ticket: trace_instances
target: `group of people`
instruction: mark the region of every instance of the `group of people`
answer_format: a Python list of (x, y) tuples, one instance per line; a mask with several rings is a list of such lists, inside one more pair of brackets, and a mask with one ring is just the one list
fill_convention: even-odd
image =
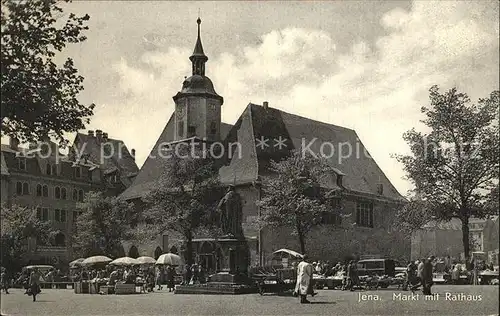
[(74, 282), (87, 281), (104, 285), (114, 286), (118, 283), (129, 284), (143, 283), (145, 291), (149, 292), (153, 292), (156, 284), (158, 290), (161, 290), (165, 274), (166, 275), (167, 287), (171, 292), (174, 288), (175, 268), (170, 266), (143, 267), (133, 266), (129, 267), (129, 266), (122, 267), (109, 265), (104, 269), (99, 269), (93, 268), (89, 270), (85, 269), (75, 269), (73, 273), (72, 279)]
[(433, 276), (435, 257), (431, 256), (430, 258), (418, 260), (414, 262), (410, 262), (407, 267), (407, 271), (406, 275), (407, 279), (402, 289), (407, 290), (409, 287), (412, 292), (414, 292), (419, 289), (420, 286), (422, 286), (422, 291), (424, 295), (431, 295), (431, 288), (433, 284)]
[(183, 280), (182, 284), (184, 285), (193, 284), (203, 284), (207, 282), (206, 274), (205, 270), (202, 265), (194, 264), (191, 265), (187, 264), (184, 267)]
[(356, 262), (353, 259), (345, 264), (338, 263), (332, 267), (328, 261), (324, 263), (320, 262), (314, 262), (310, 265), (308, 256), (304, 255), (301, 262), (297, 265), (297, 277), (296, 286), (293, 294), (300, 297), (300, 303), (305, 304), (311, 303), (307, 299), (307, 295), (315, 296), (316, 294), (313, 289), (314, 282), (313, 281), (313, 274), (335, 275), (339, 272), (343, 272), (345, 276), (343, 283), (342, 289), (353, 291), (355, 287), (361, 288)]

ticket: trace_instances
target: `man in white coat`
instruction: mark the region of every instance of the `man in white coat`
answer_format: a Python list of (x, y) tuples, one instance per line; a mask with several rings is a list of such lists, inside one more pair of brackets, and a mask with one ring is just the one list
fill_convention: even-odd
[(313, 275), (313, 267), (309, 262), (308, 264), (308, 259), (307, 255), (304, 255), (302, 261), (298, 264), (297, 271), (297, 280), (295, 289), (295, 293), (300, 296), (300, 303), (306, 304), (311, 302), (306, 299), (306, 297), (310, 288)]

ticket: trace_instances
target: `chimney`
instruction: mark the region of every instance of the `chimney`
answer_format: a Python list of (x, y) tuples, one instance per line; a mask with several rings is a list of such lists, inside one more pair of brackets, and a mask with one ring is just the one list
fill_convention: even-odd
[(102, 136), (103, 142), (107, 142), (108, 140), (108, 133), (103, 133)]
[(102, 130), (96, 130), (95, 132), (97, 140), (100, 141), (102, 137)]
[(131, 155), (135, 162), (136, 149), (135, 151), (135, 149), (131, 149)]
[(264, 109), (268, 109), (269, 104), (268, 101), (264, 101), (263, 104)]
[(88, 136), (93, 137), (94, 137), (94, 131), (92, 130), (88, 130)]
[(19, 145), (19, 141), (16, 137), (12, 137), (12, 135), (9, 139), (9, 145), (11, 149), (16, 150), (17, 150)]

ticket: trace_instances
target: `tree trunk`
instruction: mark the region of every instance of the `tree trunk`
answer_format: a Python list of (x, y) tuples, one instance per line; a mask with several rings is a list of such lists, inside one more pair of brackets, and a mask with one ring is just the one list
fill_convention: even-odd
[(300, 225), (299, 220), (296, 221), (296, 226), (297, 234), (299, 239), (301, 254), (305, 254), (306, 253), (305, 244), (305, 237), (302, 229)]
[(469, 232), (469, 218), (465, 216), (461, 218), (462, 226), (462, 238), (464, 253), (465, 258), (467, 267), (471, 266), (470, 265), (470, 259), (469, 261), (470, 253)]
[(185, 257), (186, 263), (190, 265), (194, 263), (193, 260), (193, 249), (192, 240), (193, 238), (192, 233), (191, 231), (187, 231), (185, 235), (186, 239), (186, 252)]
[(301, 254), (305, 254), (306, 253), (304, 236), (302, 232), (299, 232), (298, 236), (299, 236), (300, 247), (301, 249)]

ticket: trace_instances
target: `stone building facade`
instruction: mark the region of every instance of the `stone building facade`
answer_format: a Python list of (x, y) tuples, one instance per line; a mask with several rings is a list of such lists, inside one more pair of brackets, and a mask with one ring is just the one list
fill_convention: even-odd
[[(205, 64), (208, 59), (204, 53), (200, 37), (200, 20), (198, 20), (198, 36), (193, 54), (190, 58), (192, 65), (192, 76), (184, 80), (181, 91), (174, 97), (176, 107), (146, 161), (131, 185), (120, 197), (136, 204), (139, 209), (144, 206), (140, 200), (154, 187), (164, 165), (156, 155), (166, 145), (197, 140), (207, 140), (221, 143), (226, 151), (219, 173), (221, 184), (234, 186), (243, 199), (243, 229), (250, 248), (251, 265), (266, 265), (271, 259), (273, 251), (285, 247), (298, 250), (297, 238), (287, 229), (258, 228), (255, 221), (260, 215), (256, 202), (263, 196), (262, 181), (274, 174), (269, 170), (270, 160), (280, 160), (294, 151), (305, 151), (309, 154), (325, 156), (334, 171), (325, 187), (341, 191), (344, 205), (341, 216), (325, 219), (322, 225), (310, 233), (306, 246), (311, 257), (327, 260), (341, 260), (349, 256), (374, 255), (410, 259), (410, 240), (390, 228), (396, 209), (406, 202), (368, 153), (354, 130), (305, 118), (270, 107), (267, 101), (260, 105), (249, 103), (235, 124), (228, 124), (220, 121), (220, 112), (224, 100), (216, 93), (212, 81), (205, 75)], [(129, 243), (129, 247), (138, 248), (141, 255), (150, 255), (159, 247), (165, 252), (172, 247), (182, 247), (182, 239), (171, 232), (148, 245)], [(217, 242), (201, 236), (195, 236), (195, 257), (206, 262), (217, 262)], [(342, 146), (351, 146), (352, 153), (348, 156), (341, 152)], [(215, 258), (207, 259), (208, 249)]]
[[(86, 193), (93, 191), (100, 191), (110, 195), (116, 195), (122, 192), (128, 183), (114, 177), (109, 171), (109, 163), (100, 163), (100, 159), (91, 158), (87, 152), (99, 147), (96, 142), (86, 138), (85, 150), (77, 150), (74, 146), (69, 151), (78, 152), (82, 156), (65, 155), (59, 151), (58, 145), (48, 140), (38, 144), (31, 144), (27, 147), (20, 146), (19, 142), (11, 137), (9, 144), (1, 144), (1, 204), (9, 207), (14, 205), (31, 208), (36, 211), (39, 219), (50, 223), (55, 233), (49, 245), (43, 245), (33, 239), (28, 241), (29, 252), (25, 258), (25, 263), (50, 264), (63, 268), (67, 266), (68, 262), (74, 259), (71, 244), (71, 238), (75, 230), (76, 219), (79, 214), (76, 209), (77, 203), (83, 202)], [(123, 163), (119, 160), (115, 160), (115, 170)], [(132, 159), (136, 173), (138, 168)], [(112, 142), (123, 142), (115, 140), (106, 140)]]
[[(431, 221), (423, 227), (412, 234), (411, 247), (411, 255), (412, 259), (417, 259), (427, 257), (431, 255), (439, 257), (445, 257), (449, 256), (457, 260), (464, 260), (461, 224), (459, 219), (455, 218), (446, 222), (439, 222)], [(498, 266), (499, 238), (499, 216), (492, 216), (494, 217), (484, 219), (474, 218), (469, 218), (469, 227), (470, 251), (485, 252), (489, 261)]]

